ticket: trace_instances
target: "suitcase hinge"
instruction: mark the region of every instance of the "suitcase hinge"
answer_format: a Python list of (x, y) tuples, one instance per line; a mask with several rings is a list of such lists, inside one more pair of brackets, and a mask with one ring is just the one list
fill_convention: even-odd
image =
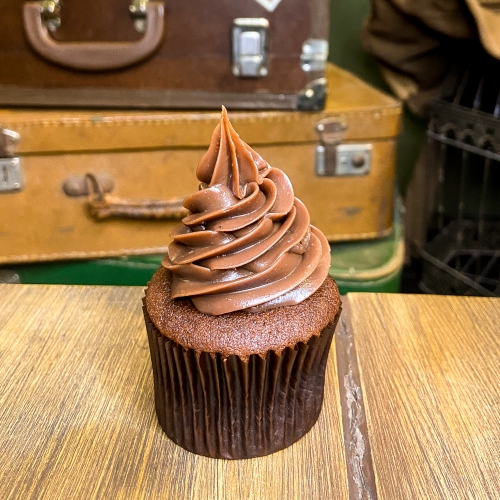
[(40, 10), (42, 19), (48, 30), (52, 32), (56, 31), (60, 27), (61, 23), (60, 12), (60, 0), (42, 0), (40, 4)]
[[(49, 31), (54, 32), (61, 26), (61, 19), (60, 14), (61, 8), (61, 4), (60, 0), (41, 0), (40, 5), (40, 11), (43, 22)], [(147, 10), (148, 0), (130, 0), (129, 10), (130, 14), (134, 21), (135, 30), (141, 33), (145, 32), (147, 28)]]
[(147, 28), (147, 10), (148, 0), (131, 0), (129, 7), (130, 14), (134, 20), (134, 27), (137, 32), (141, 33), (145, 33)]
[(269, 25), (269, 21), (264, 18), (238, 18), (233, 21), (232, 37), (233, 57), (233, 62), (232, 69), (233, 75), (240, 77), (263, 77), (268, 74), (267, 61), (267, 42)]
[(315, 165), (315, 171), (317, 176), (356, 176), (365, 175), (369, 173), (371, 166), (371, 160), (372, 144), (367, 143), (357, 144), (350, 143), (346, 144), (342, 144), (347, 128), (347, 124), (338, 118), (326, 118), (316, 123), (316, 131), (320, 138), (320, 145), (316, 146)]
[(20, 139), (20, 135), (18, 133), (8, 129), (0, 128), (0, 192), (11, 192), (20, 191), (23, 187), (23, 178), (20, 158), (16, 156), (15, 157), (17, 145)]
[(329, 44), (327, 40), (317, 39), (309, 39), (304, 42), (302, 47), (301, 62), (302, 68), (305, 72), (318, 71), (324, 71), (326, 67), (326, 63), (329, 50)]

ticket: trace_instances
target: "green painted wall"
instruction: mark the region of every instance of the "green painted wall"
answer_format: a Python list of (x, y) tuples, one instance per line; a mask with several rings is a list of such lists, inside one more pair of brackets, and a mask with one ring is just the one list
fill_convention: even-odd
[[(331, 0), (331, 9), (330, 50), (329, 60), (343, 68), (350, 71), (369, 83), (386, 92), (391, 93), (380, 73), (375, 59), (363, 51), (360, 41), (360, 32), (363, 21), (370, 11), (370, 0)], [(402, 133), (398, 141), (397, 172), (397, 184), (400, 191), (405, 192), (415, 163), (425, 136), (426, 123), (405, 110), (403, 117)]]

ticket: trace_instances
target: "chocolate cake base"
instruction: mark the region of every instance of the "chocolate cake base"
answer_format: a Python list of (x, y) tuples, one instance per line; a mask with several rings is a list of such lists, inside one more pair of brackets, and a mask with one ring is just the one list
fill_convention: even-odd
[(191, 452), (214, 458), (237, 459), (263, 456), (280, 450), (294, 443), (310, 430), (319, 416), (323, 400), (325, 371), (330, 346), (340, 311), (335, 318), (320, 334), (277, 353), (271, 350), (264, 356), (257, 354), (241, 357), (237, 355), (224, 356), (218, 353), (199, 352), (183, 347), (160, 333), (150, 319), (145, 306), (144, 311), (153, 368), (156, 412), (161, 427), (174, 442)]
[(153, 276), (146, 290), (146, 304), (149, 317), (161, 334), (182, 346), (200, 352), (220, 354), (226, 357), (234, 354), (241, 358), (254, 354), (264, 356), (270, 351), (280, 352), (287, 347), (293, 348), (300, 342), (308, 342), (312, 336), (318, 336), (321, 331), (333, 321), (341, 306), (340, 294), (334, 280), (328, 275), (318, 290), (299, 304), (271, 309), (255, 313), (244, 310), (216, 316), (205, 314), (198, 311), (188, 298), (171, 299), (172, 274), (161, 266)]

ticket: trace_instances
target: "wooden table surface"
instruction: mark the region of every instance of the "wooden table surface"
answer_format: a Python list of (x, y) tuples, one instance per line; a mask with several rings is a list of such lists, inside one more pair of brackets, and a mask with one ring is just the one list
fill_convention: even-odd
[(194, 455), (174, 445), (159, 428), (154, 411), (152, 375), (140, 301), (142, 288), (15, 285), (0, 285), (0, 500), (57, 499), (297, 499), (473, 499), (500, 498), (500, 299), (364, 294), (349, 294), (328, 363), (324, 406), (319, 421), (305, 437), (287, 449), (267, 457), (237, 461), (216, 460)]
[(284, 451), (263, 458), (237, 461), (217, 460), (191, 454), (171, 442), (159, 427), (154, 410), (153, 379), (146, 332), (141, 309), (142, 287), (104, 287), (0, 285), (0, 500), (142, 499), (209, 500), (323, 498), (344, 500), (348, 499), (335, 356), (330, 356), (327, 371), (326, 401), (318, 423), (304, 438)]
[(349, 298), (352, 311), (352, 322), (376, 480), (379, 499), (500, 499), (500, 299), (392, 294), (351, 294)]

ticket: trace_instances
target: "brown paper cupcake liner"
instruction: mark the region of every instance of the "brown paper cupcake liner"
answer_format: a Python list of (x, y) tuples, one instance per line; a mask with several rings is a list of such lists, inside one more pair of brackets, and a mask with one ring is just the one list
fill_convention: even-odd
[(338, 317), (317, 336), (313, 336), (307, 343), (299, 343), (293, 348), (285, 348), (280, 354), (270, 350), (265, 357), (254, 354), (245, 359), (235, 355), (224, 358), (219, 354), (198, 353), (191, 349), (187, 349), (162, 335), (151, 321), (144, 305), (144, 313), (148, 336), (153, 370), (156, 411), (160, 425), (172, 441), (189, 451), (197, 454), (215, 458), (237, 459), (263, 456), (285, 448), (299, 439), (310, 430), (318, 418), (323, 400), (325, 371), (330, 346)]

